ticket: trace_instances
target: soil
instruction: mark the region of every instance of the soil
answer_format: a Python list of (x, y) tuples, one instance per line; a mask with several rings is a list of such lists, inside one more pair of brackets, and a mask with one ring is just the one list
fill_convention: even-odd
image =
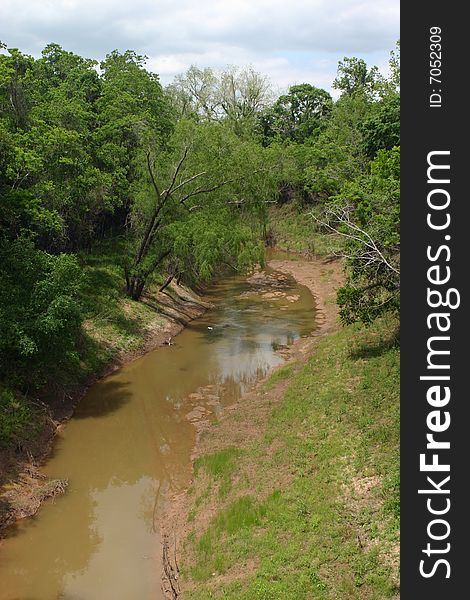
[(42, 503), (47, 499), (65, 492), (67, 485), (67, 480), (50, 480), (41, 473), (40, 467), (50, 454), (56, 433), (73, 414), (75, 408), (91, 386), (97, 381), (124, 365), (157, 348), (166, 344), (171, 344), (173, 338), (192, 320), (202, 315), (211, 306), (194, 293), (174, 283), (171, 288), (159, 293), (143, 297), (142, 301), (155, 308), (159, 315), (165, 315), (164, 327), (149, 327), (139, 349), (128, 352), (120, 353), (100, 371), (95, 373), (75, 389), (56, 396), (48, 401), (42, 429), (32, 445), (20, 452), (1, 452), (0, 458), (0, 539), (5, 529), (19, 519), (32, 516), (37, 513)]
[[(292, 346), (279, 350), (285, 361), (278, 369), (292, 363), (292, 369), (298, 369), (312, 354), (319, 338), (331, 334), (339, 328), (336, 292), (344, 282), (343, 267), (341, 260), (318, 257), (304, 258), (296, 260), (270, 260), (268, 265), (276, 271), (291, 275), (299, 283), (309, 288), (316, 301), (316, 327), (311, 336), (297, 340)], [(216, 428), (206, 420), (195, 424), (198, 429), (196, 446), (192, 457), (193, 461), (203, 454), (210, 454), (227, 447), (245, 448), (249, 446), (251, 441), (262, 436), (273, 405), (282, 399), (289, 384), (289, 379), (280, 379), (266, 392), (266, 378), (260, 381), (236, 403), (229, 407), (218, 421)], [(183, 598), (188, 584), (179, 578), (179, 564), (181, 560), (181, 549), (191, 529), (205, 530), (216, 513), (218, 507), (207, 501), (198, 510), (196, 520), (188, 525), (188, 516), (194, 495), (184, 492), (168, 499), (166, 513), (161, 520), (161, 532), (164, 548), (162, 555), (163, 565), (163, 574), (162, 588), (167, 598), (172, 600)], [(223, 576), (233, 581), (246, 574), (246, 564), (238, 573), (233, 570)], [(291, 476), (290, 472), (280, 473), (274, 485), (287, 484)], [(208, 484), (203, 475), (198, 477), (197, 484), (202, 490)], [(257, 470), (257, 464), (248, 464), (243, 468)], [(275, 453), (275, 443), (266, 451)], [(264, 278), (264, 273), (257, 273), (253, 277)]]
[[(163, 328), (149, 330), (140, 349), (118, 355), (113, 362), (91, 377), (78, 389), (51, 404), (51, 414), (37, 447), (28, 459), (23, 456), (8, 464), (11, 476), (2, 487), (0, 497), (0, 532), (17, 520), (35, 514), (46, 499), (64, 492), (67, 486), (67, 480), (52, 480), (45, 478), (39, 469), (51, 450), (56, 432), (72, 415), (75, 408), (90, 386), (99, 379), (148, 352), (168, 343), (192, 320), (202, 315), (210, 305), (185, 289), (173, 284), (172, 289), (144, 299), (149, 305), (159, 304), (155, 308), (167, 318)], [(342, 263), (337, 259), (300, 257), (296, 260), (273, 259), (269, 261), (269, 266), (276, 271), (293, 276), (296, 281), (310, 289), (316, 301), (316, 327), (311, 336), (299, 339), (293, 346), (280, 348), (279, 352), (285, 360), (281, 368), (291, 362), (296, 369), (306, 361), (313, 351), (318, 339), (333, 332), (338, 328), (336, 292), (343, 282)], [(289, 383), (289, 379), (279, 379), (266, 394), (264, 380), (260, 381), (236, 403), (227, 409), (214, 428), (202, 415), (196, 415), (193, 421), (197, 429), (197, 440), (192, 459), (231, 446), (243, 448), (262, 433), (274, 403), (281, 400)], [(191, 498), (185, 492), (168, 499), (166, 513), (161, 520), (163, 575), (162, 587), (167, 598), (180, 598), (185, 589), (185, 582), (179, 579), (179, 565), (180, 549), (189, 531), (187, 524)], [(198, 514), (198, 525), (203, 531), (215, 513), (216, 507), (208, 504)], [(287, 482), (291, 474), (287, 472), (278, 474)], [(242, 573), (230, 572), (230, 580), (240, 577)], [(253, 277), (266, 277), (261, 271)], [(275, 445), (267, 451), (275, 452)], [(256, 464), (246, 467), (256, 469)]]

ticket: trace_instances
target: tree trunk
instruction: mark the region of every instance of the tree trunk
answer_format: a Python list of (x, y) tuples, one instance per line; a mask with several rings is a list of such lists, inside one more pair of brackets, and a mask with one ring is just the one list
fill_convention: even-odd
[(159, 289), (159, 292), (163, 292), (169, 285), (174, 278), (174, 275), (170, 275), (165, 282)]
[(136, 301), (140, 300), (145, 286), (146, 278), (139, 276), (128, 276), (128, 282), (126, 286), (126, 292), (129, 297)]

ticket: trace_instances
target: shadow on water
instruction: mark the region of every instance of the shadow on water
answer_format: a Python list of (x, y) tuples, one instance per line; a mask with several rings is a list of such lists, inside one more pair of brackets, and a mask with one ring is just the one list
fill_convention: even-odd
[[(6, 540), (9, 538), (13, 538), (17, 536), (21, 532), (21, 528), (24, 522), (21, 519), (9, 525), (6, 529), (2, 531), (2, 540)], [(28, 526), (32, 529), (38, 526), (40, 515), (38, 511), (35, 514), (28, 516)], [(47, 501), (51, 502), (53, 499), (48, 498)], [(4, 599), (0, 595), (0, 598)], [(26, 600), (22, 598), (21, 598), (21, 600)]]
[(132, 399), (132, 395), (129, 389), (130, 382), (122, 382), (106, 379), (99, 382), (98, 387), (94, 388), (93, 398), (88, 398), (87, 402), (82, 402), (78, 407), (74, 414), (75, 419), (97, 418), (106, 416), (118, 410)]
[[(14, 522), (9, 525), (4, 529), (1, 530), (2, 538), (14, 537), (18, 531), (18, 523)], [(0, 498), (0, 510), (3, 515), (7, 515), (13, 511), (13, 507), (12, 507), (10, 502), (5, 498)]]
[[(97, 598), (119, 600), (159, 598), (160, 574), (159, 570), (160, 540), (155, 536), (161, 516), (160, 509), (169, 489), (180, 491), (186, 489), (191, 477), (191, 458), (197, 433), (197, 423), (217, 422), (224, 410), (235, 403), (251, 384), (265, 376), (272, 367), (283, 363), (282, 351), (302, 335), (307, 335), (315, 328), (314, 305), (310, 292), (282, 274), (260, 273), (250, 282), (241, 277), (228, 278), (213, 286), (203, 298), (213, 300), (213, 306), (202, 319), (193, 321), (171, 346), (159, 349), (93, 385), (80, 404), (67, 428), (57, 436), (47, 463), (47, 474), (52, 477), (69, 477), (69, 492), (40, 512), (37, 518), (9, 531), (11, 537), (3, 547), (0, 563), (0, 600), (89, 600)], [(179, 305), (163, 293), (157, 298), (145, 299), (146, 303), (184, 325), (195, 312), (192, 302)], [(98, 363), (103, 357), (92, 344)], [(103, 302), (106, 311), (113, 309)]]

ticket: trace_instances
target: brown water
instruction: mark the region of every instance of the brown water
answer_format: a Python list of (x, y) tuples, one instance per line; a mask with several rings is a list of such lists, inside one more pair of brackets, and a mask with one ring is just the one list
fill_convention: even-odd
[(5, 600), (153, 600), (161, 598), (159, 520), (163, 501), (167, 492), (185, 489), (190, 476), (190, 458), (196, 435), (195, 420), (215, 419), (253, 383), (283, 361), (275, 349), (311, 332), (314, 327), (314, 305), (310, 292), (290, 279), (248, 282), (233, 276), (215, 286), (207, 297), (215, 306), (175, 338), (174, 345), (156, 350), (128, 365), (94, 385), (83, 400), (75, 414), (58, 436), (53, 453), (43, 469), (49, 477), (70, 479), (66, 495), (44, 505), (38, 515), (15, 526), (0, 548), (0, 599)]

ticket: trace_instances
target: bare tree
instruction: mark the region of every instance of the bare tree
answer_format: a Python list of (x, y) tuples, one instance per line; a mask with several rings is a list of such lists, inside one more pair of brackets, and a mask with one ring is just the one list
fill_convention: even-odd
[(218, 78), (211, 68), (200, 69), (196, 66), (192, 65), (185, 74), (177, 75), (173, 83), (168, 88), (169, 93), (175, 98), (182, 114), (187, 115), (192, 112), (196, 113), (200, 116), (209, 120), (217, 120), (220, 116), (220, 107), (217, 95)]
[(251, 66), (242, 69), (232, 66), (216, 74), (211, 68), (200, 69), (193, 64), (185, 74), (176, 76), (172, 84), (167, 88), (167, 92), (172, 95), (182, 114), (186, 115), (192, 112), (208, 120), (217, 120), (228, 118), (236, 122), (242, 119), (251, 118), (271, 103), (273, 99), (271, 85), (267, 77), (255, 71)]
[(251, 66), (240, 70), (236, 67), (230, 67), (220, 74), (220, 82), (218, 88), (219, 102), (226, 116), (235, 120), (254, 116), (264, 108), (266, 108), (272, 99), (271, 88), (269, 81), (267, 77), (255, 71)]
[[(343, 237), (359, 246), (360, 250), (353, 253), (343, 252), (337, 252), (336, 254), (342, 257), (359, 261), (363, 263), (365, 267), (376, 266), (382, 266), (399, 277), (400, 273), (398, 263), (394, 265), (392, 260), (386, 257), (378, 242), (374, 240), (370, 234), (364, 229), (358, 226), (351, 218), (352, 207), (348, 206), (342, 207), (328, 207), (325, 213), (326, 220), (318, 218), (314, 213), (310, 213), (315, 222), (322, 227)], [(398, 260), (398, 249), (392, 249), (392, 252)]]

